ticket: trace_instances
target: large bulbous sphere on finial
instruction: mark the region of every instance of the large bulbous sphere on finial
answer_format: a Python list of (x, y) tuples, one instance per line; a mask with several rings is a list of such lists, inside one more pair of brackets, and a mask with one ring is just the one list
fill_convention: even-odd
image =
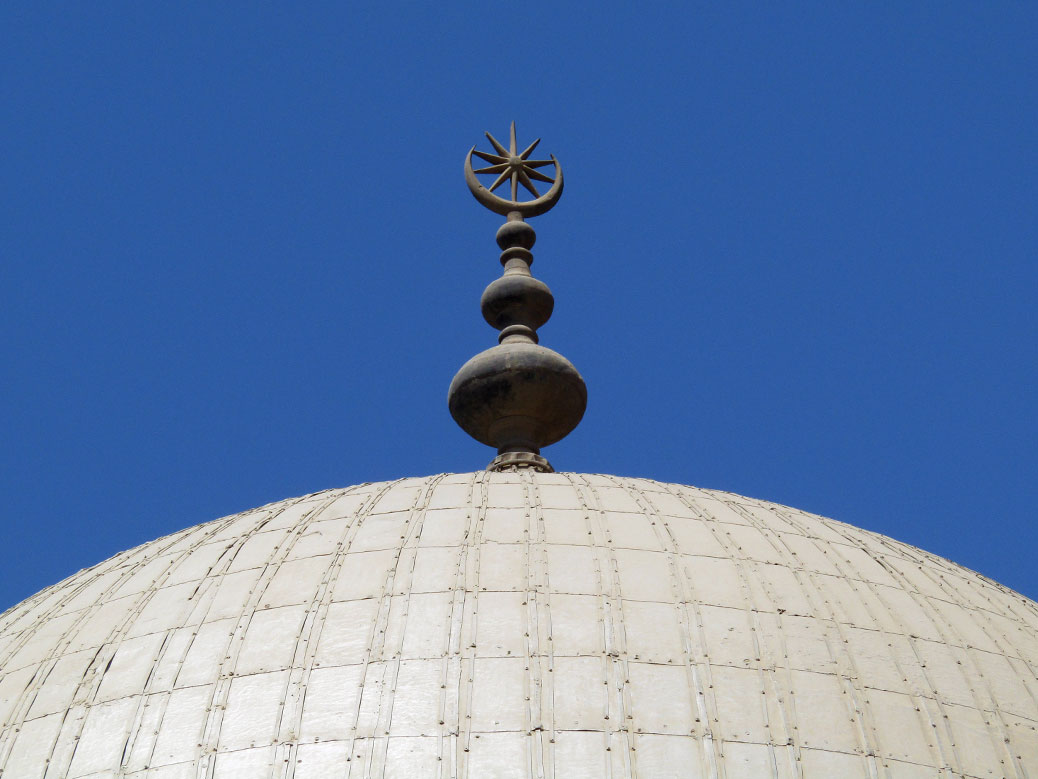
[(540, 448), (561, 440), (579, 424), (587, 405), (587, 390), (583, 379), (569, 360), (554, 351), (533, 343), (516, 342), (500, 344), (473, 357), (458, 371), (449, 388), (448, 403), (451, 416), (471, 436), (482, 443), (494, 447), (501, 453), (512, 451), (539, 452)]

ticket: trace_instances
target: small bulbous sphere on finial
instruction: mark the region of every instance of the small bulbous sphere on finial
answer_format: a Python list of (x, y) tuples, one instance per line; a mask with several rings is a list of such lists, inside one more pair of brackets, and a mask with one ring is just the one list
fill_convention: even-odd
[(499, 247), (503, 250), (513, 247), (519, 247), (529, 250), (533, 248), (536, 240), (536, 233), (532, 226), (521, 220), (508, 220), (498, 230), (496, 234), (496, 240)]

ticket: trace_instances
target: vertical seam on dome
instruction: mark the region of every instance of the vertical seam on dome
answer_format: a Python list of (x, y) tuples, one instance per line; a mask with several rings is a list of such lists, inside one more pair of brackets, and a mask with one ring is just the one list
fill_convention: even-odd
[[(697, 504), (694, 500), (674, 489), (673, 485), (660, 483), (660, 487), (678, 499), (690, 512), (695, 520), (701, 522), (711, 535), (726, 552), (726, 559), (731, 560), (741, 584), (743, 595), (742, 601), (745, 605), (741, 610), (751, 632), (757, 653), (755, 660), (759, 681), (763, 687), (767, 675), (759, 652), (761, 628), (756, 608), (753, 604), (753, 594), (748, 575), (740, 560), (737, 546), (717, 525), (721, 524), (708, 511)], [(780, 696), (780, 702), (784, 704), (778, 708), (783, 716), (787, 737), (789, 767), (795, 777), (800, 777), (799, 747), (791, 733), (796, 729), (795, 710), (792, 702), (787, 703)], [(712, 661), (709, 655), (709, 646), (706, 642), (705, 629), (700, 606), (704, 604), (696, 592), (697, 588), (682, 567), (682, 572), (686, 586), (695, 605), (697, 620), (700, 628), (705, 664), (708, 670), (711, 690), (713, 686)], [(775, 777), (779, 776), (776, 738), (772, 736), (768, 745)], [(766, 705), (762, 701), (763, 716), (769, 735), (774, 731)], [(725, 739), (723, 733), (717, 733), (717, 740), (723, 760)], [(675, 549), (679, 547), (668, 524), (663, 523)], [(718, 708), (715, 703), (713, 721), (720, 725)], [(645, 498), (651, 508), (651, 500)], [(788, 689), (793, 689), (790, 681)]]
[[(693, 623), (699, 633), (705, 656), (705, 635), (701, 612), (680, 564), (681, 555), (669, 526), (634, 479), (622, 479), (605, 477), (618, 488), (634, 496), (635, 503), (640, 507), (642, 514), (649, 517), (653, 533), (667, 559), (672, 592), (675, 596), (682, 641), (683, 665), (691, 701), (700, 714), (696, 719), (704, 732), (702, 742), (704, 749), (702, 755), (710, 776), (724, 777), (727, 769), (724, 761), (723, 738), (715, 738), (704, 693), (697, 669), (697, 661), (691, 640)], [(704, 674), (708, 689), (713, 689), (712, 670), (707, 666)], [(699, 734), (694, 726), (691, 733), (694, 738)], [(720, 717), (714, 716), (712, 721), (718, 721)], [(718, 713), (715, 700), (715, 715)]]
[[(992, 617), (996, 615), (1004, 616), (1009, 622), (1017, 623), (1018, 629), (1031, 629), (1027, 622), (1013, 612), (1015, 604), (1012, 598), (1005, 597), (1009, 593), (1000, 587), (992, 588), (1003, 597), (1002, 603), (995, 603), (990, 595), (977, 585), (979, 579), (983, 584), (983, 576), (957, 566), (948, 567), (944, 559), (921, 550), (914, 550), (920, 553), (921, 561), (916, 564), (923, 575), (947, 596), (946, 601), (950, 604), (957, 605), (969, 614), (974, 621), (981, 618), (1013, 653), (1012, 655), (1001, 652), (1008, 660), (1018, 660), (1031, 670), (1031, 664), (1017, 645), (1004, 630), (995, 623)], [(944, 576), (934, 576), (936, 567), (944, 568), (958, 577), (960, 586), (951, 586)], [(962, 595), (963, 587), (977, 592), (977, 596), (983, 598), (988, 607), (978, 606)], [(906, 545), (881, 536), (875, 539), (883, 545), (901, 551)], [(1025, 686), (1038, 712), (1038, 697), (1030, 685)], [(994, 639), (991, 632), (983, 630), (996, 646), (1000, 643)], [(962, 575), (964, 571), (973, 575)]]
[[(629, 657), (618, 571), (618, 564), (610, 534), (603, 520), (603, 505), (600, 497), (587, 477), (579, 474), (565, 474), (579, 498), (585, 514), (585, 522), (592, 539), (591, 547), (593, 554), (598, 590), (597, 597), (601, 610), (603, 651), (606, 657), (614, 657), (612, 662), (607, 663), (607, 672), (613, 676), (615, 688), (620, 703), (618, 735), (624, 747), (623, 757), (628, 776), (637, 776), (637, 736), (632, 728), (634, 708), (629, 684)], [(608, 578), (602, 571), (601, 558), (604, 554), (608, 561)], [(607, 732), (607, 751), (611, 752), (611, 737)], [(588, 505), (587, 494), (591, 496), (595, 506)]]
[[(218, 583), (206, 586), (207, 582), (217, 580), (213, 573), (219, 563), (224, 573), (232, 562), (240, 546), (255, 535), (272, 517), (268, 510), (265, 517), (252, 526), (247, 533), (235, 539), (225, 549), (200, 579), (194, 594), (199, 594), (197, 609), (206, 601), (206, 609), (192, 633), (190, 640), (185, 643), (177, 660), (172, 684), (170, 690), (164, 691), (158, 704), (160, 708), (156, 720), (154, 737), (148, 751), (146, 760), (149, 767), (152, 763), (162, 723), (165, 717), (170, 698), (175, 690), (175, 685), (198, 630), (205, 622), (205, 617), (211, 607), (213, 598)], [(217, 535), (249, 512), (244, 512), (230, 518), (216, 527), (199, 542), (192, 547), (193, 551), (204, 545), (204, 542)], [(283, 503), (281, 511), (300, 502), (301, 498)], [(191, 625), (183, 624), (171, 630), (171, 636), (180, 630), (188, 629)], [(235, 550), (231, 555), (226, 553), (235, 546)], [(202, 755), (200, 752), (195, 759), (201, 759)], [(146, 698), (147, 691), (143, 693)]]
[[(6, 721), (0, 723), (0, 775), (2, 773), (18, 739), (18, 735), (42, 687), (65, 654), (59, 647), (67, 648), (73, 630), (77, 629), (86, 614), (98, 606), (103, 596), (110, 593), (140, 565), (139, 560), (104, 591), (100, 598), (82, 609), (80, 617), (68, 627), (43, 659), (25, 666), (20, 666), (14, 671), (34, 667), (23, 689), (17, 696)], [(89, 580), (82, 576), (94, 569), (86, 569), (51, 589), (50, 594), (55, 594), (79, 581), (70, 592), (61, 597), (45, 612), (47, 616), (36, 619), (35, 626), (44, 625), (57, 615), (58, 611), (87, 586)], [(32, 638), (38, 631), (28, 627), (19, 634), (19, 639), (10, 643), (7, 658), (14, 657)], [(84, 670), (83, 676), (71, 697), (75, 706), (76, 693), (96, 668), (103, 642)], [(72, 706), (63, 713), (62, 722), (52, 744), (48, 748), (48, 762), (52, 759), (59, 743)], [(31, 611), (31, 606), (15, 619), (20, 619)], [(11, 673), (1, 663), (0, 671)], [(109, 656), (106, 662), (109, 666), (113, 657)], [(79, 719), (85, 720), (85, 712)]]
[[(827, 650), (837, 671), (835, 675), (852, 691), (850, 696), (854, 711), (858, 719), (858, 735), (861, 741), (870, 777), (877, 777), (879, 769), (878, 735), (871, 708), (863, 703), (868, 694), (861, 684), (861, 676), (852, 652), (847, 651), (848, 640), (842, 624), (812, 573), (797, 558), (796, 552), (791, 549), (781, 534), (771, 529), (743, 504), (729, 498), (727, 503), (756, 529), (776, 553), (786, 561), (785, 567), (790, 570), (806, 601), (811, 602), (813, 592), (815, 601), (811, 609), (826, 610), (838, 640), (833, 642), (829, 634), (831, 629), (814, 614), (810, 615), (820, 626), (825, 639)], [(839, 659), (842, 655), (850, 669), (847, 674), (840, 673)], [(801, 578), (802, 572), (811, 584), (810, 591)], [(804, 537), (814, 541), (804, 530)], [(834, 642), (841, 650), (834, 650)], [(788, 524), (796, 529), (795, 525), (787, 520)], [(821, 601), (821, 608), (816, 604)]]
[[(996, 753), (1001, 753), (1008, 758), (1013, 765), (1018, 777), (1025, 776), (1011, 751), (1005, 746), (1008, 742), (1008, 733), (991, 686), (987, 681), (976, 660), (970, 653), (971, 648), (979, 650), (971, 645), (956, 633), (953, 626), (941, 617), (959, 643), (955, 645), (948, 637), (934, 615), (935, 609), (930, 607), (927, 600), (894, 566), (887, 564), (881, 555), (870, 555), (884, 570), (901, 583), (901, 588), (923, 611), (939, 635), (942, 644), (962, 647), (965, 655), (972, 665), (975, 673), (972, 678), (985, 680), (983, 686), (992, 705), (990, 710), (985, 707), (973, 686), (970, 675), (965, 677), (976, 705), (975, 710), (983, 717), (989, 713), (994, 714), (997, 719), (1002, 738), (995, 738), (989, 728), (987, 732)], [(951, 721), (939, 696), (935, 685), (926, 671), (922, 672), (933, 695), (933, 699), (946, 723), (950, 742), (957, 747), (954, 731), (951, 730)], [(867, 546), (859, 539), (855, 539), (851, 531), (856, 530), (848, 527), (836, 529), (850, 543), (863, 547)], [(919, 655), (916, 641), (925, 639), (917, 639), (909, 633), (905, 634), (922, 669), (927, 667)], [(879, 540), (873, 538), (873, 534), (857, 532), (867, 541)], [(972, 618), (971, 612), (976, 610), (972, 607), (962, 610)], [(958, 769), (965, 772), (965, 767), (960, 759)], [(920, 603), (919, 598), (923, 598), (924, 603)]]
[[(296, 758), (302, 735), (302, 723), (310, 677), (315, 666), (318, 646), (325, 626), (335, 584), (346, 558), (347, 550), (360, 525), (357, 516), (365, 504), (372, 504), (384, 493), (375, 491), (375, 501), (365, 501), (349, 516), (341, 518), (346, 520), (315, 593), (307, 607), (292, 660), (284, 703), (278, 724), (274, 753), (275, 764), (284, 764), (287, 777), (294, 776)], [(320, 520), (336, 501), (358, 488), (348, 488), (336, 492), (311, 514), (303, 529)], [(300, 532), (298, 537), (302, 538), (306, 533)], [(334, 521), (335, 517), (329, 517), (327, 521)]]
[[(380, 635), (379, 626), (385, 624), (391, 604), (395, 568), (399, 561), (399, 548), (392, 568), (386, 569), (381, 582), (381, 592), (377, 597), (378, 603), (373, 620), (367, 627), (370, 631), (363, 658), (361, 662), (359, 689), (353, 713), (353, 721), (347, 741), (347, 762), (352, 763), (355, 758), (363, 759), (355, 750), (362, 748), (366, 759), (365, 776), (370, 775), (373, 745), (372, 739), (359, 735), (361, 728), (361, 718), (366, 702), (365, 693), (378, 685), (368, 685), (368, 676), (373, 664), (373, 658), (377, 650)], [(375, 507), (384, 496), (403, 483), (404, 478), (387, 483), (371, 495), (371, 499), (356, 510), (356, 520), (351, 527), (341, 552), (345, 567), (345, 559), (365, 522), (371, 515), (371, 509)], [(376, 710), (376, 727), (378, 714)], [(342, 574), (341, 566), (338, 574)]]
[(388, 756), (388, 749), (392, 725), (392, 716), (396, 698), (396, 689), (398, 685), (403, 641), (410, 609), (410, 590), (412, 582), (414, 559), (410, 560), (410, 568), (407, 572), (408, 592), (400, 596), (404, 611), (398, 620), (392, 620), (393, 604), (397, 597), (395, 592), (403, 549), (413, 539), (416, 547), (422, 531), (430, 498), (436, 486), (444, 477), (440, 474), (426, 480), (421, 491), (417, 494), (411, 507), (392, 576), (392, 586), (388, 588), (389, 606), (387, 617), (389, 622), (395, 622), (399, 635), (393, 637), (400, 642), (387, 658), (387, 642), (390, 636), (389, 629), (391, 625), (387, 623), (387, 629), (383, 639), (382, 661), (386, 670), (386, 677), (379, 694), (379, 707), (376, 719), (376, 733), (372, 740), (372, 748), (369, 753), (370, 758), (379, 760), (368, 775), (379, 778), (384, 774)]
[[(455, 561), (454, 577), (448, 588), (451, 594), (446, 649), (441, 675), (440, 717), (441, 727), (441, 757), (447, 757), (447, 764), (441, 767), (441, 775), (446, 771), (452, 776), (460, 776), (462, 772), (467, 770), (467, 759), (464, 750), (467, 728), (463, 728), (464, 721), (470, 710), (469, 701), (463, 695), (463, 687), (470, 684), (463, 681), (464, 667), (462, 656), (465, 633), (471, 625), (465, 614), (472, 604), (468, 596), (466, 579), (469, 571), (470, 555), (476, 565), (475, 556), (471, 552), (476, 530), (471, 524), (463, 544), (458, 545)], [(475, 504), (475, 493), (478, 486), (480, 499), (477, 508), (477, 516), (485, 511), (488, 501), (487, 481), (490, 475), (485, 472), (474, 472), (469, 483), (469, 505)], [(453, 705), (448, 709), (449, 701), (453, 695)], [(453, 723), (448, 715), (452, 711)]]
[[(156, 548), (153, 556), (159, 556), (168, 549), (209, 523), (184, 529), (117, 554), (94, 565), (76, 572), (0, 613), (0, 633), (9, 631), (10, 626), (29, 615), (39, 605), (43, 604), (53, 596), (58, 595), (55, 601), (39, 614), (35, 615), (30, 625), (17, 632), (18, 639), (5, 646), (0, 659), (0, 668), (5, 668), (8, 661), (35, 633), (34, 627), (47, 622), (61, 610), (68, 602), (76, 597), (88, 586), (100, 577), (125, 565), (130, 565), (123, 575), (133, 573), (142, 561), (129, 564), (135, 555), (144, 554), (146, 550), (163, 541), (167, 544)], [(239, 514), (213, 520), (225, 525), (235, 520)], [(101, 597), (112, 588), (102, 592)], [(63, 590), (69, 591), (61, 596)]]
[[(301, 517), (294, 526), (285, 529), (284, 537), (276, 544), (268, 556), (240, 611), (228, 642), (225, 658), (220, 664), (216, 681), (212, 685), (212, 691), (206, 719), (203, 725), (201, 742), (203, 751), (198, 762), (198, 769), (205, 769), (207, 779), (213, 779), (221, 735), (224, 715), (234, 678), (241, 678), (235, 671), (247, 631), (264, 593), (283, 562), (303, 533), (320, 511), (316, 506)], [(287, 673), (278, 711), (279, 720), (282, 714), (291, 672), (291, 668), (281, 670)], [(214, 598), (229, 564), (229, 560), (214, 591)], [(325, 503), (329, 506), (336, 497)], [(248, 538), (254, 537), (255, 533), (249, 533)], [(244, 539), (239, 549), (245, 544)]]
[[(472, 715), (475, 690), (474, 678), (476, 670), (475, 653), (478, 624), (478, 596), (481, 564), (480, 543), (487, 502), (481, 501), (482, 505), (475, 507), (475, 516), (470, 515), (455, 576), (455, 594), (461, 597), (460, 604), (456, 597), (452, 602), (452, 625), (454, 621), (457, 606), (461, 606), (459, 630), (454, 652), (457, 658), (458, 675), (456, 740), (454, 747), (454, 762), (460, 779), (469, 775), (471, 742), (473, 736)], [(470, 494), (474, 493), (475, 475)], [(481, 483), (481, 497), (486, 493)]]
[[(40, 627), (59, 615), (62, 609), (99, 577), (119, 569), (124, 559), (128, 560), (136, 553), (142, 553), (147, 544), (145, 544), (78, 572), (64, 580), (44, 590), (21, 604), (17, 604), (0, 616), (5, 616), (21, 605), (26, 605), (26, 609), (12, 620), (12, 624), (30, 613), (37, 602), (44, 602), (49, 597), (67, 589), (65, 594), (60, 596), (45, 611), (34, 618), (31, 626), (19, 631), (18, 638), (6, 646), (0, 665), (5, 671), (16, 670), (7, 668), (7, 664), (34, 636)], [(156, 551), (152, 558), (144, 557), (131, 565), (100, 593), (92, 603), (79, 609), (80, 617), (67, 628), (56, 642), (54, 650), (47, 655), (48, 660), (63, 642), (67, 645), (67, 640), (83, 619), (91, 610), (106, 602), (106, 597), (118, 589), (152, 559), (160, 556), (168, 546)], [(205, 525), (192, 527), (173, 535), (169, 545), (173, 545)], [(238, 514), (224, 519), (224, 525), (234, 521)]]
[[(529, 572), (535, 578), (532, 598), (534, 619), (529, 644), (538, 651), (528, 662), (524, 685), (528, 683), (531, 692), (535, 682), (539, 682), (539, 694), (536, 698), (537, 716), (530, 719), (527, 735), (527, 745), (531, 760), (536, 767), (535, 778), (554, 777), (556, 728), (554, 699), (555, 693), (555, 659), (550, 604), (550, 573), (547, 558), (547, 544), (543, 506), (540, 498), (536, 473), (526, 469), (518, 474), (525, 493), (524, 500), (528, 515)], [(542, 673), (542, 661), (546, 664), (548, 673)], [(548, 732), (548, 744), (544, 743), (544, 731)], [(526, 602), (532, 602), (528, 593)], [(530, 694), (532, 704), (535, 697)]]
[[(404, 480), (398, 479), (391, 482), (386, 482), (367, 496), (367, 500), (357, 507), (335, 555), (337, 568), (329, 585), (329, 599), (325, 614), (325, 620), (321, 625), (321, 631), (313, 642), (316, 649), (319, 644), (327, 622), (327, 614), (331, 607), (331, 596), (338, 581), (338, 577), (342, 575), (355, 540), (370, 512), (392, 488), (400, 485)], [(358, 687), (357, 699), (352, 712), (354, 724), (350, 726), (350, 735), (343, 741), (347, 749), (347, 762), (352, 762), (354, 757), (361, 757), (353, 752), (357, 747), (358, 738), (357, 733), (360, 727), (360, 714), (364, 704), (363, 693), (366, 688), (365, 680), (372, 661), (372, 645), (376, 638), (376, 632), (389, 581), (389, 569), (383, 573), (381, 585), (382, 592), (378, 596), (379, 604), (372, 622), (367, 624), (367, 645), (364, 650), (363, 660), (359, 663), (348, 664), (360, 666), (360, 681)], [(328, 666), (332, 668), (346, 666)]]
[[(1030, 674), (1031, 678), (1036, 678), (1035, 670), (1023, 656), (1022, 652), (1017, 651), (1015, 656), (1002, 654), (1006, 661), (1016, 673), (1018, 681), (1025, 690), (1038, 712), (1038, 700), (1028, 678), (1012, 666), (1014, 660), (1022, 664)], [(975, 609), (964, 604), (960, 600), (959, 605), (970, 617), (976, 621), (975, 613), (980, 610), (982, 619), (1003, 638), (1004, 642), (1016, 651), (1016, 648), (1006, 635), (993, 623), (989, 615), (983, 610)], [(944, 592), (948, 592), (950, 598), (955, 599), (957, 595), (957, 591), (946, 584), (942, 577), (940, 581), (935, 580), (932, 572), (928, 566), (920, 566), (924, 576), (930, 579)], [(1011, 744), (1011, 735), (1007, 726), (1003, 720), (1003, 736), (1006, 744)], [(994, 696), (994, 690), (989, 686), (989, 693), (1001, 718), (1002, 708)], [(1024, 773), (1018, 762), (1019, 756), (1014, 756), (1011, 748), (1005, 747), (1016, 764), (1018, 773)], [(984, 627), (979, 626), (997, 647), (998, 643)], [(954, 634), (954, 627), (948, 622), (950, 628)], [(964, 647), (967, 642), (963, 641)], [(1020, 717), (1024, 715), (1014, 715)]]
[[(936, 692), (919, 652), (912, 634), (876, 588), (841, 552), (842, 543), (827, 542), (833, 553), (829, 558), (838, 571), (858, 597), (859, 601), (876, 626), (877, 632), (886, 637), (893, 635), (903, 638), (910, 648), (918, 670), (925, 681), (929, 692)], [(887, 641), (891, 649), (890, 658), (905, 683), (905, 693), (894, 690), (888, 692), (906, 695), (915, 700), (923, 735), (931, 754), (935, 756), (943, 769), (961, 770), (962, 762), (958, 755), (957, 746), (946, 716), (934, 718), (930, 713), (927, 705), (929, 697), (909, 682), (909, 677), (891, 642)], [(852, 547), (869, 553), (868, 546), (848, 536), (841, 527), (820, 518), (823, 525), (835, 533)], [(899, 627), (900, 632), (892, 634), (876, 616), (873, 609), (874, 603), (883, 608), (892, 622)], [(798, 523), (789, 512), (775, 505), (771, 510), (795, 527), (799, 527)], [(948, 745), (953, 762), (949, 762), (936, 720), (942, 718)], [(818, 545), (822, 540), (800, 527), (807, 537), (825, 554), (824, 550)], [(884, 765), (889, 770), (888, 760), (911, 763), (911, 760), (902, 760), (881, 754)], [(872, 595), (871, 599), (862, 597), (857, 586), (862, 586)], [(942, 716), (944, 712), (941, 702), (933, 698)], [(866, 704), (871, 706), (871, 702), (866, 698)]]
[[(626, 774), (631, 775), (636, 764), (635, 757), (631, 750), (631, 736), (628, 726), (631, 711), (630, 690), (627, 684), (627, 670), (628, 650), (626, 633), (623, 629), (622, 619), (617, 619), (613, 611), (612, 602), (606, 588), (599, 555), (607, 555), (615, 573), (615, 564), (607, 533), (599, 519), (596, 526), (587, 498), (589, 492), (598, 503), (598, 496), (585, 478), (578, 486), (567, 473), (566, 478), (579, 500), (587, 533), (591, 538), (591, 547), (594, 551), (596, 588), (596, 613), (599, 618), (602, 661), (606, 687), (603, 738), (607, 776), (612, 777), (612, 747), (614, 736), (624, 747), (622, 757), (627, 769)], [(616, 701), (617, 725), (613, 725), (611, 704)], [(615, 637), (616, 645), (610, 644), (613, 625), (620, 625)], [(618, 582), (612, 580), (609, 591), (618, 591)], [(596, 528), (603, 539), (595, 537)], [(613, 600), (619, 601), (619, 595)]]
[[(994, 690), (978, 663), (977, 659), (970, 654), (970, 649), (980, 652), (985, 651), (970, 645), (955, 629), (954, 625), (938, 610), (930, 607), (929, 599), (922, 593), (894, 566), (887, 563), (885, 559), (875, 559), (878, 563), (902, 584), (902, 588), (921, 608), (925, 612), (939, 634), (942, 644), (963, 647), (965, 655), (970, 661), (976, 674), (976, 678), (983, 679), (985, 692), (993, 707), (989, 710), (983, 707), (978, 699), (977, 709), (982, 715), (991, 713), (997, 721), (1001, 739), (991, 738), (996, 752), (1000, 752), (1010, 760), (1018, 777), (1026, 776), (1017, 759), (1006, 745), (1010, 743), (1010, 735)], [(964, 605), (960, 599), (956, 604), (967, 618), (971, 620), (994, 645), (998, 646), (987, 629), (974, 616), (975, 612), (984, 610), (975, 608), (972, 604)], [(933, 687), (934, 699), (944, 714), (938, 691)], [(942, 629), (938, 621), (938, 616), (947, 630)], [(948, 637), (947, 632), (951, 632), (952, 640)]]
[[(681, 562), (682, 554), (669, 524), (652, 502), (648, 494), (639, 487), (636, 479), (619, 480), (611, 477), (612, 481), (629, 493), (633, 492), (643, 512), (651, 517), (655, 536), (670, 557), (672, 578), (676, 586), (679, 612), (681, 619), (684, 659), (689, 682), (689, 692), (706, 703), (709, 699), (703, 693), (696, 668), (697, 662), (705, 668), (704, 676), (710, 690), (714, 689), (713, 669), (709, 659), (705, 622), (702, 615), (702, 603), (697, 596)], [(720, 726), (720, 710), (714, 693), (710, 693), (714, 709), (712, 718), (707, 707), (701, 713), (705, 733), (704, 742), (707, 752), (704, 756), (712, 770), (722, 777), (727, 773), (727, 765), (724, 759), (724, 734), (714, 732), (713, 722)], [(702, 660), (697, 660), (694, 647), (691, 642), (693, 623), (695, 625), (702, 651)], [(774, 747), (768, 744), (773, 770), (775, 766)], [(768, 721), (766, 710), (763, 718)]]
[[(72, 704), (64, 714), (62, 724), (49, 753), (48, 760), (52, 760), (64, 736), (73, 742), (64, 764), (65, 768), (71, 766), (90, 710), (97, 704), (94, 700), (104, 676), (104, 672), (97, 673), (100, 664), (110, 665), (122, 640), (121, 633), (131, 626), (157, 590), (158, 576), (150, 587), (138, 593), (132, 609), (102, 640), (71, 697)], [(144, 554), (97, 597), (94, 603), (82, 609), (79, 617), (66, 630), (48, 655), (47, 662), (53, 660), (48, 675), (85, 623), (105, 605), (118, 599), (109, 600), (108, 596), (113, 595), (152, 561), (162, 556), (166, 550), (198, 530), (197, 526), (158, 549), (149, 559), (142, 546), (137, 549)], [(187, 557), (198, 542), (194, 542), (168, 563), (161, 575), (163, 579), (168, 578), (175, 566)], [(203, 539), (212, 535), (236, 520), (242, 515), (234, 515), (221, 525), (203, 535)], [(65, 605), (86, 586), (86, 581), (60, 602)], [(94, 688), (87, 699), (77, 705), (81, 690), (89, 687)], [(132, 732), (127, 734), (127, 744), (132, 738)], [(6, 763), (8, 755), (4, 755), (1, 764)], [(79, 709), (71, 720), (70, 716), (75, 709)]]
[[(876, 632), (885, 637), (898, 636), (906, 641), (929, 690), (933, 692), (933, 684), (930, 680), (912, 637), (903, 624), (870, 581), (858, 571), (852, 562), (841, 554), (843, 543), (825, 541), (805, 529), (790, 511), (780, 506), (770, 508), (777, 515), (802, 532), (831, 561), (838, 573), (848, 584), (876, 627)], [(887, 641), (891, 660), (905, 684), (904, 691), (892, 690), (886, 691), (905, 695), (919, 704), (914, 708), (919, 714), (923, 735), (931, 755), (935, 755), (942, 767), (941, 772), (952, 770), (954, 765), (961, 764), (951, 732), (947, 729), (947, 747), (946, 748), (939, 728), (927, 705), (929, 700), (925, 690), (921, 691), (909, 683), (909, 677), (891, 642)], [(847, 536), (842, 523), (836, 523), (818, 516), (817, 521), (851, 546), (869, 554), (867, 546), (856, 542)], [(899, 627), (901, 632), (891, 633), (876, 616), (873, 604), (879, 604)], [(889, 774), (889, 761), (909, 763), (913, 762), (878, 753)], [(865, 703), (871, 709), (868, 690), (882, 688), (865, 686)], [(872, 600), (862, 596), (859, 587), (864, 587), (872, 596)], [(951, 760), (946, 754), (946, 749), (951, 751)], [(944, 721), (943, 725), (946, 730), (949, 726)], [(827, 554), (831, 548), (833, 554)], [(930, 742), (931, 735), (935, 742)]]
[[(306, 604), (292, 656), (289, 661), (288, 674), (278, 711), (272, 748), (275, 766), (280, 760), (288, 764), (289, 775), (294, 771), (289, 758), (298, 739), (298, 730), (285, 734), (283, 730), (286, 719), (286, 711), (290, 712), (289, 719), (293, 719), (290, 709), (296, 706), (301, 713), (305, 685), (302, 681), (309, 673), (307, 662), (309, 651), (308, 642), (314, 626), (315, 602), (319, 602), (327, 585), (329, 574), (335, 563), (335, 556), (332, 552), (313, 597)], [(340, 496), (333, 494), (301, 517), (287, 553), (305, 534), (305, 530)], [(284, 556), (278, 567), (285, 561)]]

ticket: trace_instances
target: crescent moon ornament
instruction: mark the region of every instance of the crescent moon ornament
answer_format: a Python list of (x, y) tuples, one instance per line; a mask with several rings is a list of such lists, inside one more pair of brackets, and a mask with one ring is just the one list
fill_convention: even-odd
[[(539, 138), (522, 152), (517, 151), (515, 124), (513, 121), (510, 131), (510, 143), (507, 149), (489, 133), (485, 133), (496, 153), (480, 152), (473, 147), (466, 156), (464, 168), (466, 182), (474, 197), (489, 210), (502, 215), (517, 213), (522, 217), (532, 217), (545, 213), (555, 205), (563, 192), (563, 176), (561, 166), (552, 154), (548, 160), (530, 160), (530, 155), (538, 144)], [(505, 181), (511, 182), (511, 199), (506, 199), (493, 193)], [(477, 179), (477, 174), (495, 175), (495, 180), (488, 189)], [(518, 201), (518, 189), (520, 185), (534, 195), (534, 200)], [(491, 164), (487, 167), (474, 170), (472, 164), (473, 154)], [(537, 169), (553, 164), (555, 171), (555, 179), (549, 178)], [(542, 196), (533, 181), (551, 183), (550, 189)]]

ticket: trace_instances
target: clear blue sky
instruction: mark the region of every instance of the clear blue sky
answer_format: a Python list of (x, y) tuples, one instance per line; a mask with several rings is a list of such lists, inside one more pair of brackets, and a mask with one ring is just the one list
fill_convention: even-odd
[(118, 551), (184, 527), (281, 498), (365, 481), (483, 468), (493, 453), (464, 436), (446, 412), (446, 388), (457, 367), (496, 339), (479, 314), (478, 295), (500, 272), (493, 235), (501, 220), (474, 202), (462, 181), (462, 156), (486, 129), (502, 136), (512, 119), (566, 167), (567, 190), (556, 210), (536, 220), (535, 271), (556, 293), (556, 311), (541, 340), (576, 363), (589, 385), (589, 411), (574, 435), (545, 451), (558, 469), (633, 475), (730, 490), (824, 514), (925, 547), (1037, 598), (1038, 413), (1036, 219), (1036, 4), (1013, 2), (613, 4), (103, 3), (20, 2), (0, 8), (0, 220), (2, 224), (0, 478), (4, 506), (0, 609)]

